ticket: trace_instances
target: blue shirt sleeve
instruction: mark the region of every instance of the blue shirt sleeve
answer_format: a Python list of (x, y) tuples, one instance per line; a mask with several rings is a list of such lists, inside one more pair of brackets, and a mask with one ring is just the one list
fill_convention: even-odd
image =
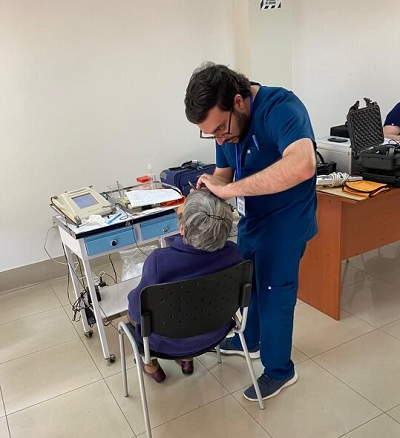
[(289, 145), (302, 138), (309, 138), (315, 143), (313, 131), (308, 113), (301, 100), (290, 91), (284, 97), (281, 102), (274, 106), (264, 119), (265, 129), (269, 132), (270, 138), (274, 138), (281, 155)]
[(131, 291), (128, 295), (128, 313), (131, 319), (139, 323), (140, 323), (140, 294), (143, 288), (150, 285), (158, 284), (157, 265), (157, 249), (149, 255), (145, 261), (143, 266), (143, 270), (141, 280), (136, 288)]
[(216, 167), (221, 168), (225, 168), (230, 167), (225, 155), (222, 147), (217, 144), (217, 142), (215, 142), (216, 152)]
[(391, 125), (400, 127), (400, 103), (398, 103), (388, 114), (385, 121), (384, 126), (388, 126)]

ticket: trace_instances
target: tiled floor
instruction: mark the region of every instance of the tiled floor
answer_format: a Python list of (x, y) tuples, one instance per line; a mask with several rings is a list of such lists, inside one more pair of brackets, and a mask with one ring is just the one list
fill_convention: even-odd
[[(211, 352), (196, 359), (194, 376), (183, 376), (175, 362), (162, 362), (168, 377), (162, 385), (145, 379), (154, 438), (226, 438), (254, 437), (259, 438), (400, 438), (400, 244), (386, 247), (352, 259), (343, 268), (342, 318), (337, 322), (301, 302), (296, 306), (293, 355), (299, 377), (298, 383), (267, 402), (265, 411), (260, 411), (257, 404), (246, 401), (241, 394), (250, 381), (244, 359), (240, 357), (227, 357), (220, 366)], [(0, 438), (121, 438), (146, 437), (137, 385), (137, 374), (130, 348), (128, 357), (130, 398), (123, 398), (119, 359), (111, 365), (104, 361), (96, 331), (93, 338), (87, 340), (80, 324), (73, 323), (66, 293), (67, 281), (63, 278), (0, 296)], [(111, 352), (118, 354), (118, 337), (115, 328), (109, 325), (106, 330)], [(258, 360), (254, 362), (256, 373), (260, 374), (263, 368)], [(94, 270), (104, 269), (111, 275), (112, 271), (109, 266)]]

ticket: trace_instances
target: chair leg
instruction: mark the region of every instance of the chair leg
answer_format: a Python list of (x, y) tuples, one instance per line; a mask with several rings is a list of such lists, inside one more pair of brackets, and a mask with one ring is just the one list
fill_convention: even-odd
[(120, 350), (121, 364), (121, 368), (123, 380), (123, 394), (126, 398), (129, 395), (128, 392), (127, 378), (126, 359), (125, 353), (124, 336), (124, 332), (121, 328), (119, 331), (119, 342)]
[[(144, 383), (142, 366), (141, 365), (142, 360), (135, 340), (123, 322), (120, 322), (118, 327), (121, 333), (123, 331), (126, 335), (130, 342), (132, 346), (136, 362), (138, 377), (139, 387), (146, 430), (147, 438), (152, 438), (149, 416), (146, 394)], [(123, 362), (122, 358), (122, 354), (126, 355), (124, 351), (123, 339), (120, 338), (121, 359), (121, 363)], [(123, 369), (124, 389), (125, 392), (125, 385), (127, 385), (126, 369), (126, 365), (125, 368), (125, 374)], [(126, 396), (127, 394), (127, 386), (126, 387)], [(123, 337), (123, 334), (119, 335)], [(125, 358), (123, 363), (125, 364)]]
[(260, 409), (265, 409), (265, 406), (264, 401), (262, 398), (258, 383), (258, 382), (255, 375), (254, 370), (249, 354), (246, 342), (243, 333), (239, 332), (239, 336), (245, 356), (247, 364), (251, 377), (257, 396), (259, 404)]
[(131, 346), (133, 346), (136, 362), (137, 371), (138, 375), (138, 379), (143, 411), (144, 418), (146, 429), (147, 434), (147, 438), (152, 438), (148, 408), (146, 394), (144, 383), (142, 366), (141, 363), (141, 358), (136, 343)]
[(217, 356), (217, 359), (218, 363), (222, 363), (221, 353), (219, 344), (218, 346), (215, 347), (216, 352)]

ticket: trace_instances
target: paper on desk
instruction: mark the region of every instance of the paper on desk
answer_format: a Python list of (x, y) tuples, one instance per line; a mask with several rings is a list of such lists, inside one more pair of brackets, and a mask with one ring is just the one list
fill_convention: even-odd
[(155, 190), (134, 190), (126, 192), (129, 201), (133, 208), (148, 205), (158, 204), (169, 201), (181, 199), (182, 196), (174, 190), (170, 189), (159, 189)]

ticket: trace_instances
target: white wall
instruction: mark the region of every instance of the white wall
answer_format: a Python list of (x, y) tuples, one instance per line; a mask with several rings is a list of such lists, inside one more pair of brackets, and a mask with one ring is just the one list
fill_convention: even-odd
[[(284, 0), (280, 10), (259, 11), (259, 0), (170, 0), (166, 2), (144, 2), (140, 0), (0, 0), (0, 271), (46, 259), (42, 246), (46, 231), (51, 224), (50, 197), (63, 191), (91, 184), (100, 191), (117, 179), (126, 184), (133, 183), (136, 176), (147, 172), (147, 164), (151, 164), (156, 172), (191, 158), (214, 161), (213, 144), (199, 141), (197, 129), (185, 120), (183, 101), (186, 86), (193, 69), (208, 59), (240, 69), (252, 79), (268, 85), (280, 85), (294, 90), (308, 107), (317, 137), (328, 134), (330, 126), (343, 123), (349, 106), (366, 96), (378, 101), (383, 117), (400, 98), (397, 92), (400, 69), (398, 58), (397, 32), (400, 3), (396, 0), (338, 0), (334, 3), (317, 0)], [(52, 230), (49, 248), (54, 257), (61, 254), (60, 243)]]
[[(291, 89), (292, 83), (292, 0), (282, 0), (282, 8), (278, 9), (264, 10), (260, 10), (260, 0), (249, 0), (249, 23), (251, 71), (250, 76), (252, 80), (257, 81), (265, 85), (272, 86), (280, 86)], [(296, 2), (302, 0), (293, 0)]]
[[(45, 259), (43, 244), (46, 231), (51, 225), (52, 210), (48, 207), (50, 196), (89, 184), (100, 191), (117, 179), (126, 184), (134, 184), (136, 176), (146, 174), (149, 162), (156, 173), (167, 167), (194, 158), (210, 162), (214, 160), (214, 145), (198, 140), (198, 130), (186, 121), (183, 102), (186, 86), (193, 70), (206, 59), (235, 66), (233, 29), (234, 11), (230, 0), (170, 0), (163, 2), (145, 2), (141, 0), (0, 0), (0, 207), (0, 272)], [(49, 249), (54, 256), (61, 255), (61, 248), (54, 229), (49, 236)]]
[(295, 0), (293, 4), (293, 16), (295, 25), (293, 29), (293, 89), (302, 99), (310, 113), (316, 136), (328, 135), (330, 126), (344, 123), (349, 108), (357, 99), (363, 102), (363, 97), (368, 97), (379, 102), (383, 120), (387, 113), (400, 99), (399, 81), (400, 75), (399, 46), (399, 34), (400, 1), (396, 0), (338, 0), (334, 2), (317, 0)]

